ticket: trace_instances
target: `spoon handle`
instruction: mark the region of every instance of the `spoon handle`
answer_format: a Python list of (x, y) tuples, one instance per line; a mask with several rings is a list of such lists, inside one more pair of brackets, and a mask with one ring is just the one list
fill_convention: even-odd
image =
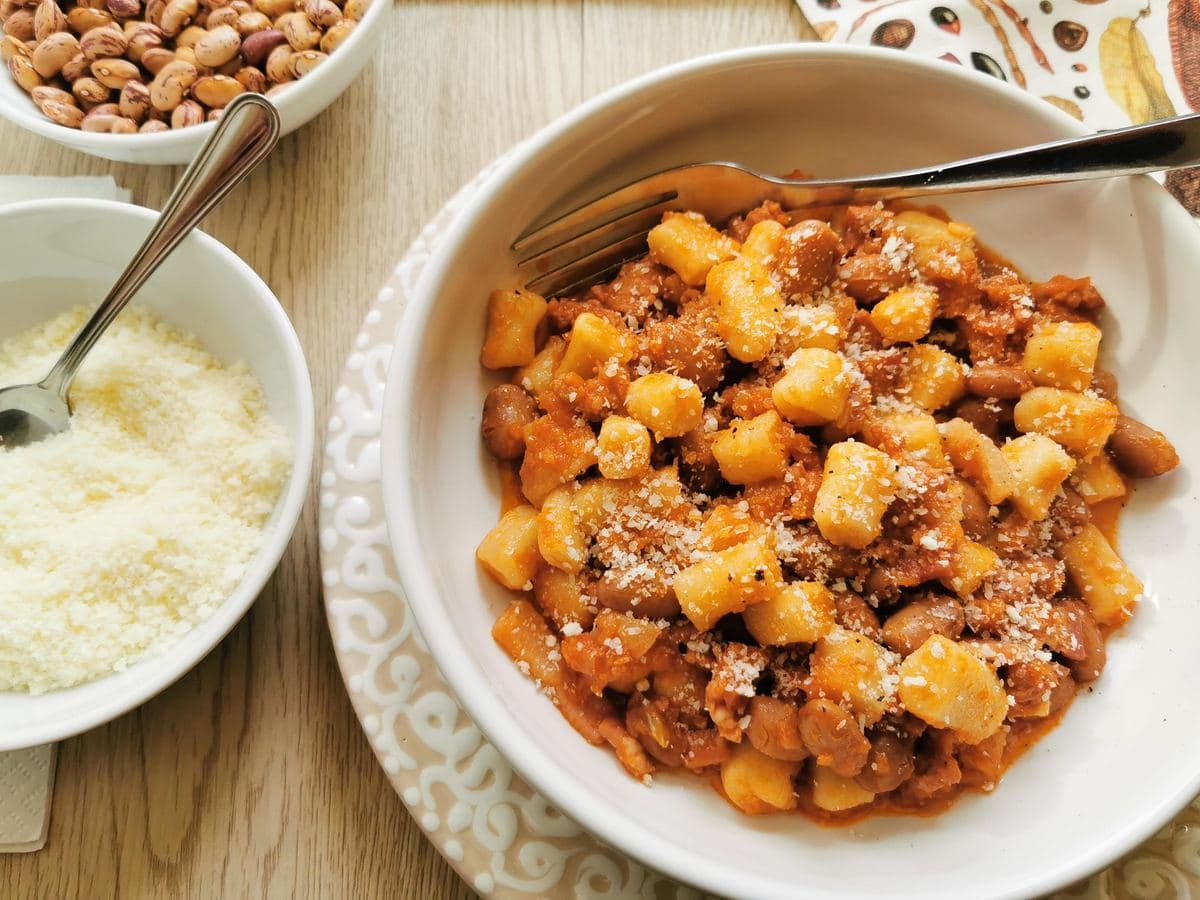
[(165, 204), (155, 225), (104, 300), (81, 329), (41, 385), (56, 392), (65, 402), (73, 378), (87, 353), (132, 297), (200, 220), (254, 169), (273, 149), (279, 137), (280, 124), (277, 112), (269, 100), (258, 94), (242, 94), (226, 107), (215, 128), (186, 170)]

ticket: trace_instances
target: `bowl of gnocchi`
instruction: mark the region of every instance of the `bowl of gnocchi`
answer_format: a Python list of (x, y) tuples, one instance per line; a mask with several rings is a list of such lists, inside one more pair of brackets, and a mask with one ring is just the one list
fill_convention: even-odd
[(1187, 298), (1200, 272), (1200, 233), (1153, 180), (1138, 178), (938, 198), (938, 204), (787, 209), (767, 198), (721, 221), (669, 206), (622, 265), (582, 288), (539, 294), (519, 276), (512, 244), (528, 228), (641, 176), (686, 163), (731, 159), (774, 174), (856, 175), (925, 165), (1082, 133), (1082, 126), (1040, 100), (976, 72), (870, 49), (794, 44), (733, 51), (656, 71), (588, 102), (521, 146), (471, 201), (430, 262), (399, 332), (385, 400), (383, 485), (391, 543), (412, 609), (445, 676), (486, 736), (549, 800), (604, 841), (682, 881), (724, 896), (805, 896), (1029, 897), (1081, 880), (1152, 834), (1200, 791), (1200, 701), (1188, 687), (1200, 610), (1189, 598), (1190, 561), (1200, 547), (1200, 505), (1191, 490), (1200, 421), (1176, 400), (1200, 338), (1200, 313)]

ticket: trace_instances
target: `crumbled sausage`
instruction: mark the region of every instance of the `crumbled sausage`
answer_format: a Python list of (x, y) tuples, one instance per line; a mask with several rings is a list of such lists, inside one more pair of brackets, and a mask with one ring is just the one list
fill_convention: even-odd
[(785, 231), (775, 256), (774, 270), (780, 283), (780, 288), (785, 298), (812, 293), (828, 283), (837, 274), (838, 262), (844, 253), (844, 249), (838, 236), (827, 223), (816, 219), (803, 221)]

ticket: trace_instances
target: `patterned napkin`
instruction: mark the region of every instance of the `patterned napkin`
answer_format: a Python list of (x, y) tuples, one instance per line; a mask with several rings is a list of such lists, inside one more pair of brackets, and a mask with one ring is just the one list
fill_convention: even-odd
[[(1126, 126), (1200, 110), (1200, 0), (824, 0), (797, 0), (798, 5), (823, 40), (901, 49), (975, 69), (1014, 84), (1035, 94), (1097, 130)], [(1200, 168), (1169, 173), (1165, 185), (1195, 215), (1200, 215)]]
[[(39, 851), (45, 844), (48, 831), (55, 763), (55, 745), (45, 745), (0, 754), (0, 853)], [(111, 177), (66, 177), (0, 176), (0, 205), (26, 200), (56, 197), (83, 197), (129, 201), (129, 192), (118, 187)]]

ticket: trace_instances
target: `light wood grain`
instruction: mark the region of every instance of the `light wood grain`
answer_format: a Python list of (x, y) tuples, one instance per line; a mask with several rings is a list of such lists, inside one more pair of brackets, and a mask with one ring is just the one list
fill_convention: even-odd
[[(195, 670), (142, 709), (61, 746), (49, 843), (45, 850), (28, 856), (0, 856), (0, 897), (465, 897), (471, 893), (422, 836), (385, 780), (354, 718), (333, 658), (320, 593), (314, 493), (280, 569), (245, 621)], [(600, 90), (660, 65), (719, 49), (812, 37), (790, 0), (460, 2), (404, 2), (396, 8), (376, 59), (332, 109), (282, 142), (276, 154), (204, 227), (264, 276), (293, 318), (309, 359), (322, 423), (351, 341), (374, 294), (419, 228), (463, 181), (515, 142)], [(80, 155), (0, 122), (0, 174), (111, 174), (145, 206), (161, 205), (179, 170), (114, 164)]]

